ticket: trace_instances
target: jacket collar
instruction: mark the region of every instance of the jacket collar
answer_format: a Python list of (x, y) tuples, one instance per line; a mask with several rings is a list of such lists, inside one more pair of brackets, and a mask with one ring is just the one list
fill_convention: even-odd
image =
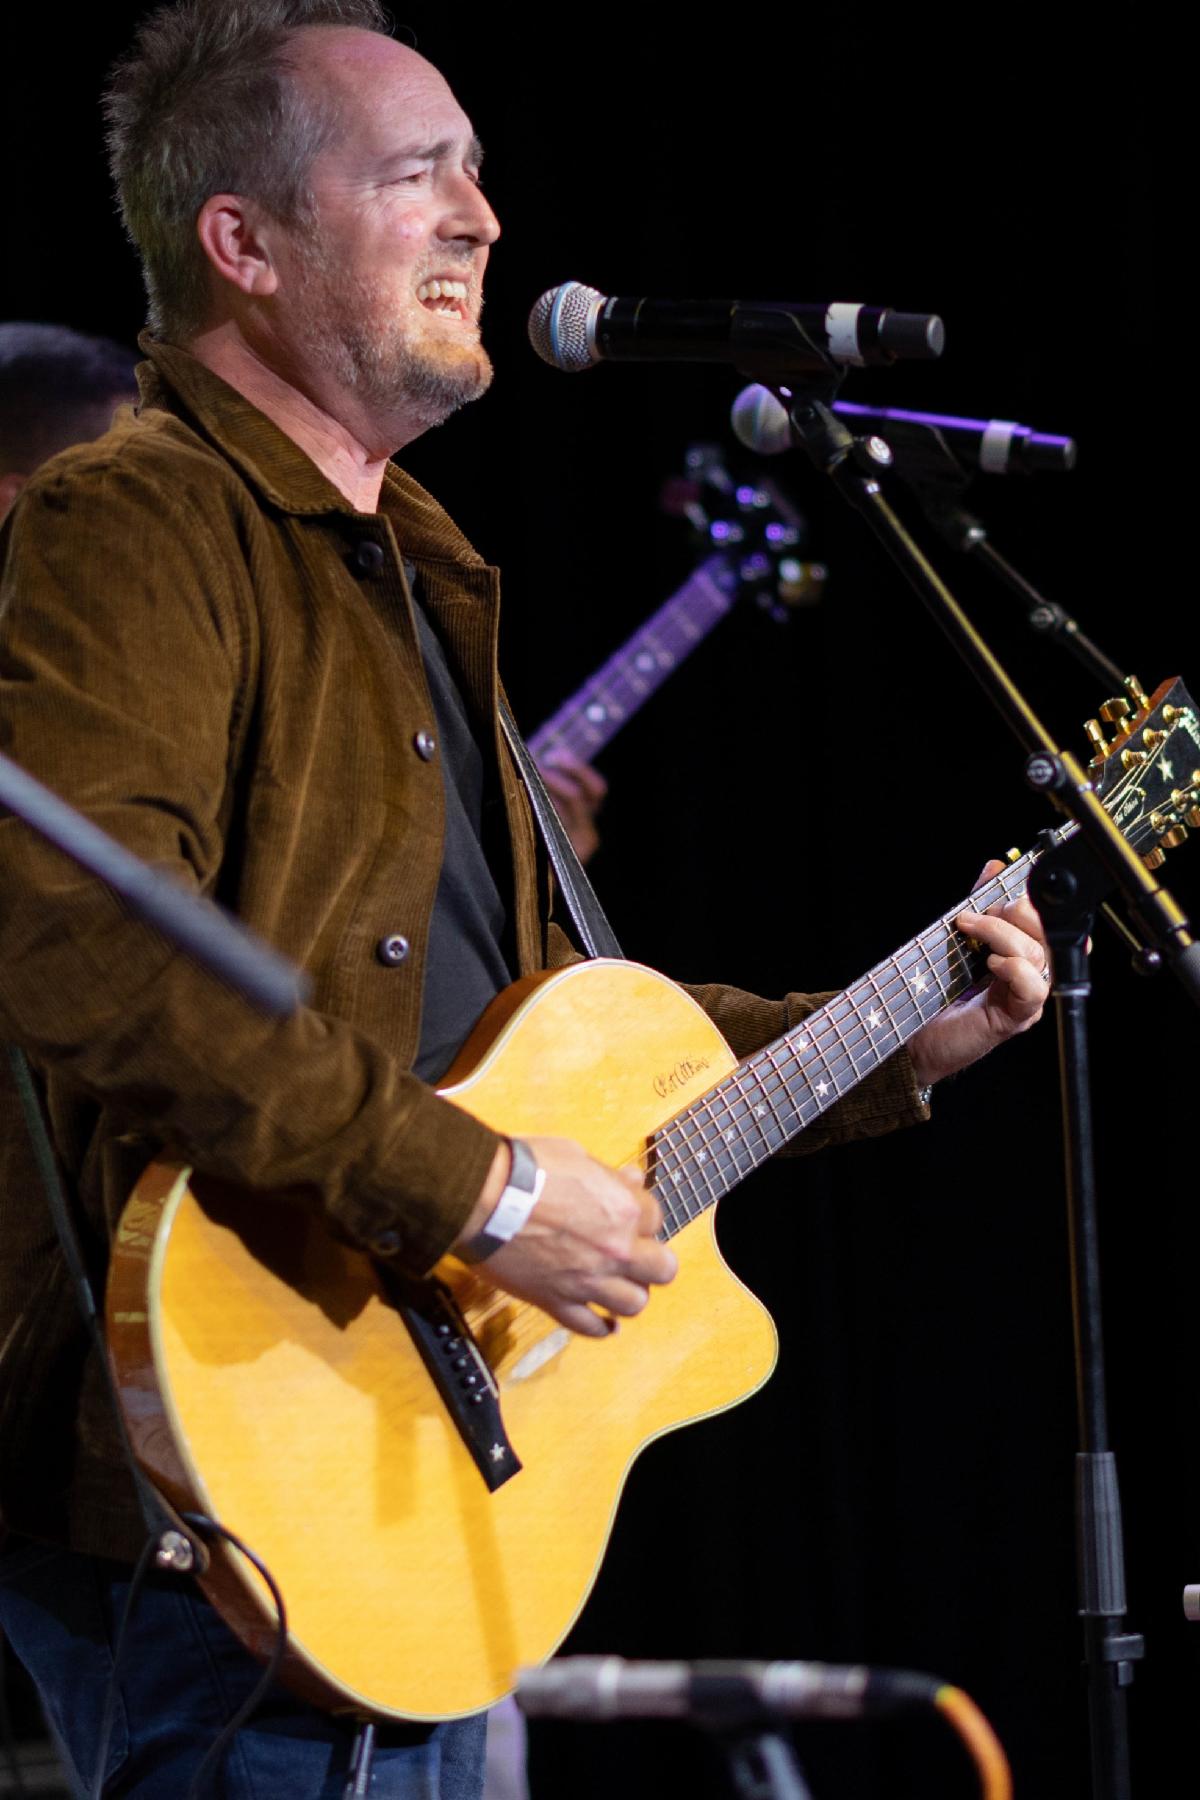
[[(185, 414), (274, 508), (296, 515), (340, 513), (357, 520), (363, 517), (287, 434), (240, 393), (184, 349), (153, 338), (147, 330), (137, 340), (148, 360), (137, 368), (141, 406)], [(392, 519), (406, 554), (417, 560), (467, 563), (481, 568), (485, 563), (434, 498), (394, 462), (387, 463), (380, 500), (380, 512)]]

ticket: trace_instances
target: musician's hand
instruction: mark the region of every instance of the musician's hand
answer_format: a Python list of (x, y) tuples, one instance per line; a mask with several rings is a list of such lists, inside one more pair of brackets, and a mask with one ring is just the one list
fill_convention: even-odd
[[(986, 988), (954, 1004), (916, 1033), (909, 1047), (919, 1084), (925, 1086), (970, 1064), (1003, 1041), (1030, 1028), (1041, 1017), (1049, 986), (1049, 958), (1041, 921), (1027, 896), (996, 906), (983, 915), (966, 910), (955, 919), (956, 928), (990, 948), (987, 965), (992, 977)], [(983, 884), (1006, 866), (997, 860), (986, 864), (975, 886)]]
[(595, 820), (607, 792), (607, 782), (593, 767), (563, 751), (554, 751), (539, 765), (541, 774), (574, 849), (581, 862), (586, 864), (598, 847), (600, 839)]
[[(526, 1140), (547, 1180), (529, 1218), (513, 1239), (480, 1264), (489, 1280), (512, 1294), (535, 1303), (563, 1325), (583, 1335), (603, 1337), (615, 1328), (616, 1316), (636, 1316), (647, 1304), (650, 1286), (669, 1283), (678, 1268), (674, 1253), (655, 1237), (662, 1223), (660, 1207), (635, 1170), (613, 1171), (589, 1156), (578, 1144), (564, 1138), (536, 1137)], [(507, 1179), (510, 1154), (506, 1144), (501, 1147), (480, 1200), (459, 1240), (464, 1242), (483, 1227)]]

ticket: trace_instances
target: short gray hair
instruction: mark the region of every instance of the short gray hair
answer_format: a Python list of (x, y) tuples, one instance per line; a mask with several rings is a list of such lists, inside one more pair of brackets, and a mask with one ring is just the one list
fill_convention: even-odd
[(154, 11), (140, 25), (129, 54), (114, 66), (103, 101), (111, 166), (124, 224), (141, 257), (151, 329), (159, 336), (185, 343), (203, 325), (209, 302), (208, 264), (195, 230), (197, 215), (212, 193), (229, 192), (252, 198), (287, 226), (307, 223), (314, 209), (309, 180), (313, 159), (337, 136), (339, 121), (334, 105), (296, 80), (289, 52), (296, 31), (309, 26), (347, 26), (390, 35), (390, 22), (379, 0), (177, 0)]

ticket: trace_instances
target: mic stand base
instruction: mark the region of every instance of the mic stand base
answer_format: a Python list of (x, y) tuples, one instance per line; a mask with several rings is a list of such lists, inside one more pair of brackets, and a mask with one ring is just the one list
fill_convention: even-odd
[(374, 1755), (376, 1744), (376, 1728), (374, 1722), (368, 1719), (362, 1719), (358, 1721), (352, 1749), (349, 1773), (343, 1792), (343, 1800), (361, 1800), (370, 1793), (373, 1777)]

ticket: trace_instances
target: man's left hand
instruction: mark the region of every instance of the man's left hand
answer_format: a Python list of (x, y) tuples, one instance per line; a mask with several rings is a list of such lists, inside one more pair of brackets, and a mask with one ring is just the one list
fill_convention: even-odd
[[(909, 1049), (919, 1085), (928, 1086), (977, 1060), (998, 1044), (1029, 1029), (1040, 1018), (1049, 989), (1049, 959), (1044, 933), (1038, 914), (1027, 897), (998, 905), (981, 914), (966, 910), (953, 921), (959, 931), (988, 948), (987, 966), (992, 978), (985, 988), (954, 1004), (918, 1032), (910, 1042)], [(1000, 861), (987, 863), (974, 886), (980, 885), (1006, 867)]]

